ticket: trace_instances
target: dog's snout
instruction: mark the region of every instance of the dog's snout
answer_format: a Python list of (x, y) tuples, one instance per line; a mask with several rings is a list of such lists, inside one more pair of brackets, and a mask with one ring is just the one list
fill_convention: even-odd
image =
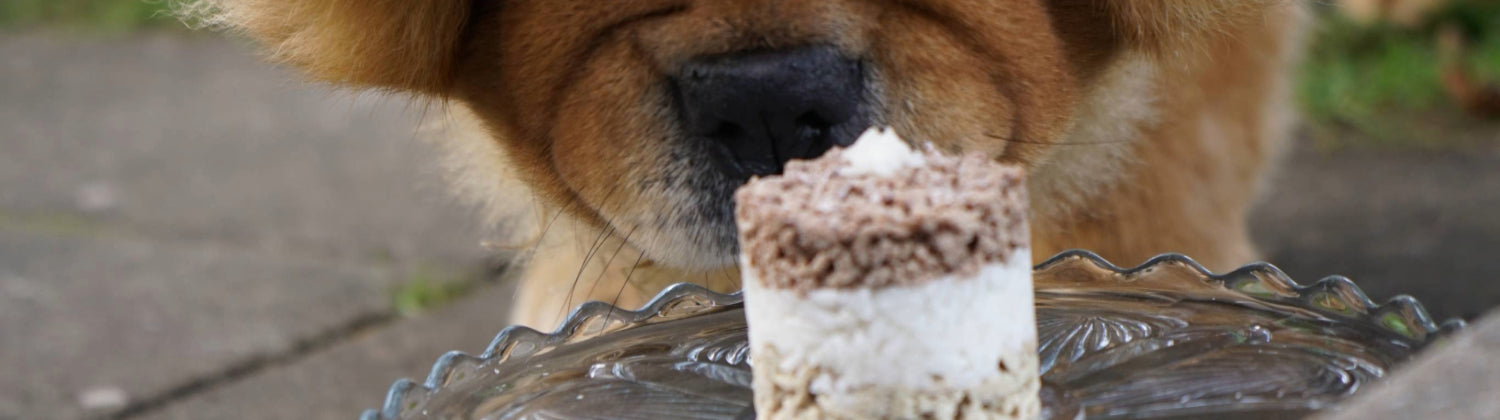
[(806, 47), (797, 49), (746, 53), (702, 59), (686, 64), (674, 80), (684, 128), (694, 137), (716, 143), (726, 150), (730, 170), (744, 176), (780, 173), (787, 160), (817, 157), (836, 145), (846, 146), (869, 125), (865, 99), (865, 75), (860, 61), (845, 57), (832, 48)]

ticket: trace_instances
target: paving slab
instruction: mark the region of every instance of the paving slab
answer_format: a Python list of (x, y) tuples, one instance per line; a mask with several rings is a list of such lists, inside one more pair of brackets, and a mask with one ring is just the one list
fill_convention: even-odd
[(1338, 411), (1325, 417), (1329, 420), (1432, 419), (1459, 420), (1486, 420), (1496, 418), (1500, 411), (1500, 398), (1496, 398), (1500, 385), (1500, 330), (1500, 311), (1492, 311), (1483, 319), (1470, 327), (1461, 335), (1426, 352), (1417, 359), (1401, 368), (1386, 380), (1340, 407)]
[(217, 37), (151, 34), (115, 39), (62, 38), (40, 35), (0, 36), (0, 132), (0, 217), (43, 218), (64, 214), (99, 221), (161, 237), (225, 242), (266, 251), (347, 259), (429, 260), (438, 263), (464, 263), (485, 257), (475, 215), (448, 197), (432, 148), (419, 141), (417, 127), (425, 108), (402, 97), (348, 94), (299, 82), (297, 74), (260, 63), (251, 47)]
[(8, 380), (0, 386), (0, 419), (88, 417), (230, 382), (215, 379), (251, 373), (265, 362), (283, 360), (344, 330), (392, 318), (391, 291), (412, 272), (475, 274), (490, 262), (473, 213), (449, 199), (430, 148), (417, 139), (421, 107), (400, 98), (343, 94), (298, 82), (295, 73), (261, 64), (247, 46), (216, 37), (151, 34), (112, 39), (0, 34), (0, 158), (0, 364)]
[(202, 378), (218, 376), (234, 365), (291, 350), (300, 342), (334, 332), (373, 314), (390, 313), (389, 289), (400, 278), (390, 269), (328, 264), (322, 261), (271, 256), (213, 244), (169, 244), (131, 239), (0, 228), (0, 363), (8, 380), (0, 381), (0, 419), (69, 419), (108, 413)]
[(383, 403), (386, 391), (395, 380), (403, 377), (422, 381), (437, 358), (454, 349), (478, 355), (498, 332), (509, 324), (505, 321), (513, 294), (513, 283), (502, 283), (501, 287), (488, 288), (451, 305), (414, 318), (402, 320), (379, 330), (358, 336), (292, 364), (272, 368), (241, 381), (183, 400), (163, 410), (143, 415), (143, 419), (177, 419), (188, 420), (250, 417), (271, 419), (344, 420), (356, 418), (364, 409), (377, 408)]
[(1437, 318), (1460, 317), (1472, 319), (1500, 305), (1500, 289), (1494, 283), (1500, 276), (1500, 210), (1500, 153), (1471, 151), (1405, 151), (1345, 150), (1332, 153), (1321, 152), (1304, 143), (1298, 145), (1270, 184), (1271, 190), (1252, 217), (1252, 233), (1268, 261), (1280, 267), (1300, 282), (1309, 283), (1329, 275), (1346, 275), (1378, 302), (1402, 293), (1418, 298)]

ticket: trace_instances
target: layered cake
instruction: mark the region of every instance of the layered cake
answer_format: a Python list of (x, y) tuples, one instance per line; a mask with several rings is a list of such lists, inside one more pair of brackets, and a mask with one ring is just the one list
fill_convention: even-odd
[(870, 131), (849, 148), (832, 151), (817, 160), (789, 163), (783, 175), (753, 180), (737, 193), (737, 216), (758, 419), (1030, 419), (1040, 415), (1039, 383), (1025, 192), (1022, 171), (977, 155), (949, 157), (932, 150), (915, 151), (889, 131)]

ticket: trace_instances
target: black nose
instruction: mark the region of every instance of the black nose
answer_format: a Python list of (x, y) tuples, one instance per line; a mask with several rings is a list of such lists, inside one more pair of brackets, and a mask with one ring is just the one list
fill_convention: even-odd
[(684, 127), (693, 136), (714, 143), (728, 172), (742, 177), (780, 173), (787, 160), (818, 157), (835, 145), (847, 146), (869, 125), (865, 105), (865, 75), (860, 61), (842, 56), (832, 48), (806, 47), (798, 49), (747, 53), (701, 59), (686, 65), (674, 80)]

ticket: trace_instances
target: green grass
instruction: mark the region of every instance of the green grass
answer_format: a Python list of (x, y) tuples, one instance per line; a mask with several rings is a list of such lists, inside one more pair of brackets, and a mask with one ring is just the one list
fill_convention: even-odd
[(0, 211), (0, 229), (12, 229), (17, 231), (64, 237), (81, 238), (95, 238), (108, 235), (116, 236), (131, 233), (116, 226), (112, 226), (103, 222), (82, 215), (59, 212), (20, 214)]
[(411, 316), (446, 304), (467, 294), (474, 282), (471, 278), (452, 272), (429, 266), (420, 266), (413, 270), (407, 277), (406, 281), (396, 287), (392, 294), (393, 304), (397, 312), (404, 316)]
[[(1456, 131), (1495, 130), (1496, 124), (1466, 117), (1442, 92), (1436, 37), (1436, 23), (1414, 28), (1357, 25), (1330, 13), (1323, 13), (1312, 37), (1298, 87), (1298, 97), (1314, 138), (1323, 143), (1349, 144), (1354, 143), (1395, 146), (1442, 146), (1452, 139), (1468, 137)], [(1468, 2), (1436, 15), (1434, 21), (1456, 23), (1475, 39), (1474, 53), (1463, 63), (1487, 81), (1500, 81), (1500, 6)]]
[(103, 32), (124, 32), (143, 28), (181, 26), (177, 19), (169, 14), (169, 0), (0, 0), (0, 28), (57, 28)]

